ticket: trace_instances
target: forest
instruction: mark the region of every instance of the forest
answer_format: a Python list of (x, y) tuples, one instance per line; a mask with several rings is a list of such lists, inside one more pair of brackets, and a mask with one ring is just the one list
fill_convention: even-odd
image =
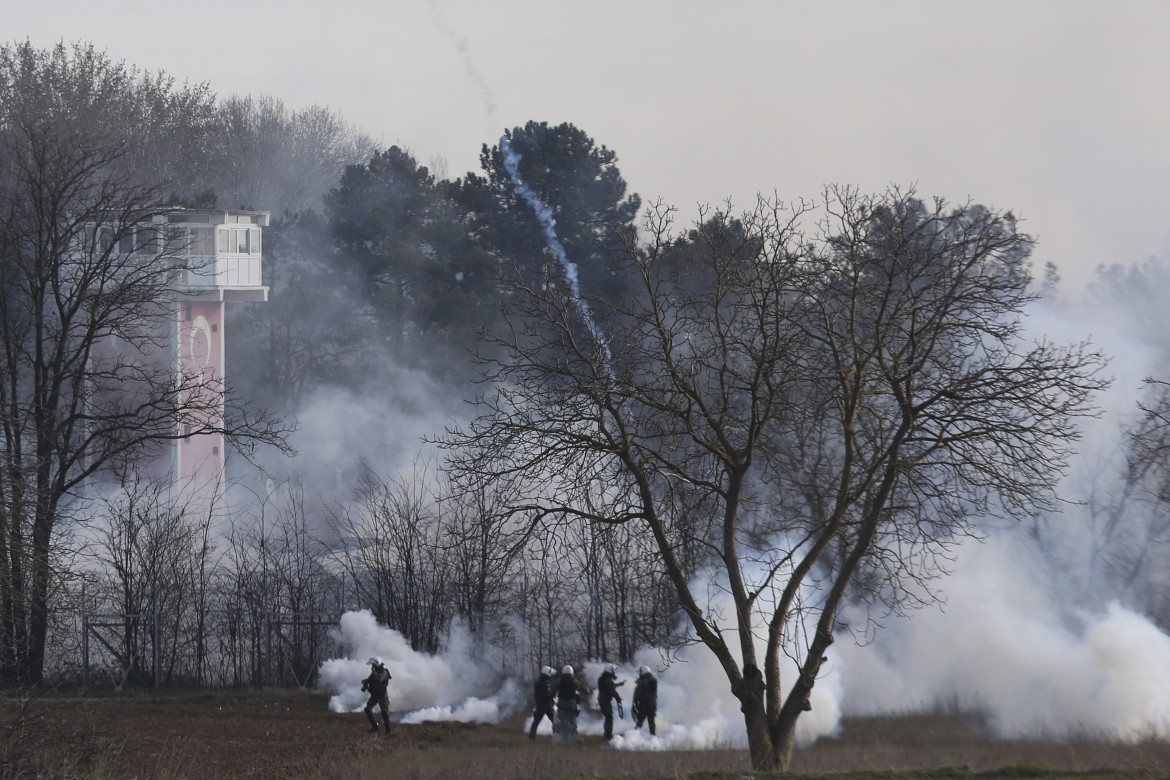
[[(1170, 539), (1170, 375), (1157, 349), (1123, 403), (1112, 392), (1117, 356), (1088, 338), (1038, 332), (1038, 324), (1076, 315), (1053, 267), (1033, 269), (1034, 242), (1012, 212), (944, 200), (895, 185), (875, 194), (832, 183), (816, 196), (710, 208), (686, 223), (671, 204), (644, 201), (627, 187), (614, 152), (571, 123), (525, 122), (483, 142), (479, 168), (451, 178), (442, 159), (420, 162), (407, 148), (383, 147), (327, 107), (292, 108), (275, 96), (225, 96), (117, 61), (84, 42), (43, 50), (17, 42), (0, 47), (0, 673), (3, 684), (223, 687), (314, 684), (342, 613), (364, 609), (420, 652), (439, 653), (456, 625), (505, 676), (527, 681), (543, 664), (626, 663), (653, 647), (666, 665), (677, 648), (696, 645), (713, 656), (740, 706), (755, 767), (785, 767), (831, 644), (878, 630), (883, 616), (930, 608), (959, 544), (1008, 524), (1022, 529), (1046, 565), (1083, 572), (1076, 595), (1086, 607), (1119, 600), (1170, 627), (1164, 582)], [(119, 385), (133, 366), (104, 370), (93, 349), (100, 337), (144, 338), (135, 324), (175, 290), (160, 247), (149, 257), (125, 245), (145, 219), (172, 207), (270, 211), (262, 261), (269, 301), (229, 305), (225, 330), (227, 479), (219, 512), (193, 513), (163, 487), (134, 477), (134, 458), (175, 435), (165, 420), (203, 418), (182, 390), (153, 377), (133, 408), (104, 408), (95, 388)], [(1163, 263), (1103, 267), (1092, 291), (1098, 308), (1125, 304), (1130, 326), (1157, 333)], [(1066, 516), (1073, 505), (1087, 542), (1072, 544)], [(1081, 466), (1087, 446), (1102, 454), (1092, 467)]]

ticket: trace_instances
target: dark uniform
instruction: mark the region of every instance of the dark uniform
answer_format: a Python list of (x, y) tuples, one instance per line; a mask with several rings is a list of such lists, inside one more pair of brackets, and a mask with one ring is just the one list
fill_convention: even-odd
[(650, 671), (648, 667), (642, 667), (641, 672), (636, 682), (633, 700), (633, 711), (636, 727), (640, 728), (644, 720), (647, 722), (650, 734), (655, 736), (655, 720), (657, 705), (657, 680)]
[(571, 670), (570, 672), (562, 673), (559, 680), (557, 696), (558, 700), (557, 705), (559, 710), (571, 711), (576, 715), (579, 710), (580, 694), (576, 682), (573, 677)]
[(616, 689), (617, 685), (613, 668), (607, 668), (600, 676), (598, 680), (598, 704), (604, 718), (604, 735), (607, 740), (613, 738), (613, 700), (620, 705), (622, 700)]
[(535, 708), (533, 712), (533, 719), (530, 731), (530, 739), (535, 739), (538, 725), (544, 717), (548, 718), (551, 724), (555, 719), (555, 711), (551, 675), (552, 669), (544, 666), (534, 685), (534, 692)]
[(362, 691), (369, 693), (369, 699), (363, 710), (371, 725), (370, 732), (379, 731), (379, 726), (373, 714), (373, 710), (376, 705), (380, 707), (385, 730), (388, 735), (392, 733), (392, 729), (389, 717), (388, 684), (393, 677), (379, 659), (371, 658), (370, 663), (372, 670), (370, 675), (362, 681)]
[(573, 668), (567, 664), (562, 670), (557, 689), (557, 718), (554, 724), (554, 734), (558, 736), (561, 743), (566, 744), (575, 744), (578, 730), (577, 719), (579, 713), (580, 693), (573, 675)]

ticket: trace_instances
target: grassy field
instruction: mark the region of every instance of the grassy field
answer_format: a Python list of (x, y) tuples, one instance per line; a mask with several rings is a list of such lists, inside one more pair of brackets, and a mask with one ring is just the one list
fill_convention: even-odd
[[(135, 778), (267, 778), (328, 780), (526, 778), (542, 780), (593, 778), (686, 778), (690, 780), (735, 780), (766, 775), (752, 773), (745, 751), (628, 752), (610, 749), (597, 737), (585, 737), (577, 747), (562, 747), (545, 738), (530, 742), (522, 730), (522, 716), (493, 726), (435, 723), (397, 726), (393, 735), (369, 734), (363, 715), (329, 713), (325, 697), (308, 692), (267, 690), (152, 694), (143, 692), (97, 697), (62, 694), (35, 697), (7, 696), (0, 714), (0, 775), (4, 778), (73, 778), (120, 780)], [(797, 751), (789, 778), (832, 776), (844, 780), (863, 778), (1170, 778), (1170, 743), (1154, 740), (1128, 746), (1087, 737), (1057, 745), (1040, 739), (1006, 742), (992, 738), (978, 718), (951, 713), (845, 720), (839, 736)]]

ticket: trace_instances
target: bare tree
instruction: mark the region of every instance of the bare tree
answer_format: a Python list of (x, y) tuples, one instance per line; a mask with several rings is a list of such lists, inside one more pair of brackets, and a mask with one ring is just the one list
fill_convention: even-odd
[[(209, 555), (207, 529), (202, 517), (188, 514), (185, 507), (170, 494), (169, 485), (135, 478), (124, 481), (117, 492), (98, 501), (96, 516), (85, 521), (94, 556), (92, 574), (100, 576), (95, 600), (110, 614), (122, 616), (122, 646), (129, 665), (125, 671), (131, 682), (145, 682), (148, 678), (170, 683), (177, 677), (196, 681), (206, 639), (201, 630), (206, 614), (204, 578)], [(195, 659), (186, 657), (192, 649)]]
[(1170, 600), (1166, 595), (1166, 562), (1170, 552), (1170, 447), (1170, 382), (1146, 378), (1146, 397), (1137, 404), (1138, 417), (1124, 429), (1124, 470), (1118, 483), (1107, 496), (1095, 496), (1089, 509), (1101, 517), (1093, 551), (1095, 562), (1104, 568), (1105, 574), (1127, 594), (1142, 602), (1161, 626), (1170, 623)]
[(307, 685), (315, 673), (327, 643), (325, 621), (336, 616), (336, 592), (334, 578), (324, 565), (330, 551), (315, 535), (313, 528), (314, 520), (310, 515), (312, 505), (307, 503), (303, 489), (298, 484), (287, 484), (280, 489), (281, 500), (274, 503), (271, 524), (264, 549), (265, 569), (269, 578), (269, 599), (265, 607), (269, 616), (267, 629), (270, 635), (266, 640), (272, 645), (271, 672), (283, 680), (286, 669), (300, 687)]
[(230, 208), (260, 208), (280, 214), (320, 208), (323, 196), (337, 181), (346, 166), (362, 163), (375, 151), (375, 144), (328, 107), (314, 106), (302, 109), (290, 109), (276, 96), (262, 95), (257, 98), (249, 96), (234, 96), (224, 99), (218, 108), (215, 134), (218, 154), (213, 174), (209, 178), (221, 204)]
[[(806, 709), (840, 609), (848, 596), (899, 606), (929, 596), (922, 587), (949, 546), (981, 514), (1024, 511), (1047, 494), (1076, 437), (1074, 419), (1089, 412), (1103, 359), (1085, 346), (1022, 345), (1019, 325), (1031, 296), (1026, 262), (1031, 244), (1010, 215), (971, 205), (954, 208), (895, 191), (869, 197), (832, 187), (818, 206), (824, 219), (811, 237), (799, 227), (811, 206), (788, 208), (764, 200), (738, 220), (718, 213), (680, 240), (672, 235), (670, 209), (651, 209), (644, 244), (628, 244), (621, 269), (639, 289), (627, 307), (589, 297), (584, 308), (563, 285), (513, 286), (507, 325), (488, 338), (496, 358), (484, 361), (495, 394), (483, 399), (481, 416), (446, 439), (455, 478), (491, 479), (533, 529), (567, 522), (630, 523), (650, 535), (694, 638), (717, 656), (744, 714), (753, 765), (759, 770), (788, 767), (798, 718)], [(724, 615), (708, 595), (714, 591), (728, 606)], [(592, 310), (597, 327), (581, 321)], [(593, 341), (599, 329), (609, 343)]]
[(335, 533), (349, 545), (339, 556), (353, 579), (360, 598), (369, 605), (378, 621), (402, 633), (416, 650), (437, 652), (443, 632), (449, 624), (452, 602), (449, 574), (453, 568), (439, 519), (439, 504), (433, 475), (425, 463), (418, 462), (412, 472), (385, 479), (370, 471), (362, 475), (358, 487), (358, 507), (335, 518)]
[(180, 84), (164, 71), (149, 72), (113, 59), (90, 43), (59, 43), (48, 49), (38, 49), (27, 41), (0, 46), (0, 114), (19, 114), (33, 109), (75, 126), (84, 125), (94, 138), (100, 138), (123, 153), (114, 165), (137, 183), (166, 186), (166, 191), (191, 196), (205, 184), (212, 167), (209, 157), (217, 127), (215, 96), (206, 84)]
[(181, 280), (169, 259), (179, 254), (175, 238), (152, 224), (159, 192), (116, 172), (123, 147), (111, 148), (81, 123), (68, 122), (32, 107), (27, 114), (9, 116), (0, 128), (0, 480), (0, 539), (0, 678), (38, 682), (42, 673), (52, 571), (49, 554), (59, 519), (75, 505), (78, 488), (101, 472), (123, 477), (129, 464), (163, 442), (205, 433), (223, 433), (230, 443), (283, 442), (279, 422), (250, 413), (229, 397), (224, 419), (218, 414), (225, 399), (222, 384), (175, 376), (173, 365), (156, 358), (168, 348), (161, 338)]
[(267, 544), (271, 534), (268, 501), (261, 501), (249, 511), (233, 514), (226, 544), (229, 576), (225, 587), (219, 592), (217, 633), (222, 639), (229, 669), (225, 681), (231, 685), (263, 685), (265, 681), (266, 616), (272, 608), (271, 577), (268, 567)]
[(440, 540), (447, 550), (452, 569), (449, 580), (455, 614), (463, 618), (473, 632), (481, 633), (493, 618), (501, 617), (514, 606), (506, 601), (514, 589), (509, 584), (516, 573), (515, 551), (509, 548), (509, 527), (500, 518), (500, 508), (507, 503), (488, 489), (481, 488), (462, 494), (442, 497), (439, 504)]

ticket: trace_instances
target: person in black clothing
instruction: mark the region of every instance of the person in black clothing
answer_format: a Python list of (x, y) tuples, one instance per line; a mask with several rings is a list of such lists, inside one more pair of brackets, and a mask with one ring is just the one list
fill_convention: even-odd
[(617, 665), (609, 664), (598, 679), (598, 705), (603, 715), (604, 721), (604, 735), (607, 740), (612, 739), (613, 733), (613, 703), (616, 699), (620, 711), (622, 700), (616, 689), (625, 682), (616, 682)]
[(643, 665), (639, 669), (639, 676), (636, 682), (633, 700), (633, 714), (637, 728), (641, 727), (643, 721), (647, 721), (650, 734), (655, 736), (655, 720), (657, 705), (657, 681), (648, 666)]
[(540, 674), (534, 685), (535, 708), (533, 712), (533, 719), (529, 735), (531, 739), (535, 739), (538, 725), (546, 715), (550, 723), (554, 723), (555, 717), (554, 701), (551, 678), (555, 670), (551, 667), (545, 666), (540, 669)]
[(389, 718), (388, 684), (392, 677), (379, 657), (371, 657), (368, 662), (371, 667), (371, 674), (362, 681), (362, 692), (369, 692), (369, 699), (363, 710), (371, 725), (370, 732), (379, 732), (379, 726), (373, 714), (373, 708), (377, 705), (380, 709), (387, 736), (393, 732)]
[(579, 712), (580, 694), (574, 676), (573, 666), (565, 665), (562, 670), (557, 689), (557, 718), (554, 724), (554, 733), (558, 734), (566, 745), (576, 743), (577, 727), (577, 719)]

